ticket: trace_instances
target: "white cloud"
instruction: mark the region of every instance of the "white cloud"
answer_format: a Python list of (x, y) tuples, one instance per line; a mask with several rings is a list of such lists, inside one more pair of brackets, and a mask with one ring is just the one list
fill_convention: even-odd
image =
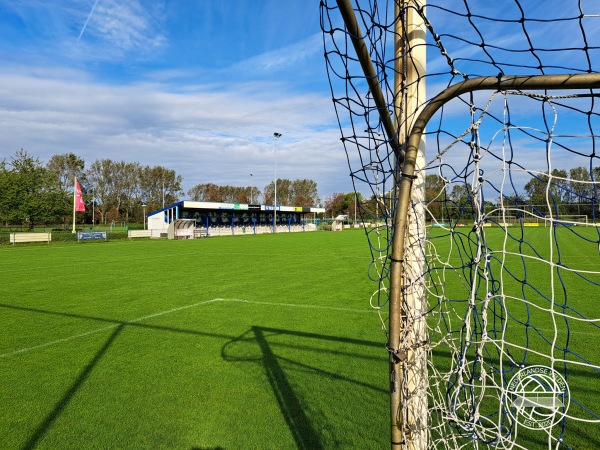
[(288, 46), (264, 53), (241, 62), (235, 68), (246, 73), (258, 74), (297, 67), (301, 67), (302, 63), (307, 60), (323, 53), (322, 37), (321, 33), (317, 33), (301, 41)]
[(74, 152), (85, 160), (88, 166), (95, 160), (107, 158), (120, 161), (137, 161), (145, 165), (165, 165), (183, 176), (185, 189), (195, 184), (209, 181), (221, 184), (244, 185), (249, 183), (249, 173), (254, 173), (253, 181), (261, 190), (274, 176), (275, 156), (272, 137), (274, 131), (283, 132), (277, 152), (280, 178), (310, 178), (316, 181), (323, 196), (335, 191), (347, 191), (351, 189), (347, 166), (330, 100), (315, 94), (293, 94), (282, 92), (282, 86), (258, 82), (231, 86), (215, 90), (205, 86), (189, 87), (185, 93), (171, 92), (159, 83), (140, 83), (128, 86), (113, 86), (91, 81), (85, 75), (68, 71), (68, 76), (47, 78), (31, 74), (0, 75), (0, 133), (3, 137), (2, 157), (8, 157), (21, 147), (45, 161), (55, 154)]
[[(118, 55), (123, 55), (133, 51), (143, 54), (147, 54), (166, 45), (167, 41), (161, 28), (162, 24), (161, 18), (162, 2), (152, 2), (152, 8), (145, 7), (137, 0), (133, 0), (126, 2), (122, 2), (115, 0), (98, 0), (93, 6), (86, 20), (82, 25), (78, 44), (85, 43), (87, 52), (81, 52), (81, 54), (95, 59), (112, 58)], [(78, 16), (81, 17), (81, 11), (78, 11)], [(90, 47), (94, 48), (93, 52)]]

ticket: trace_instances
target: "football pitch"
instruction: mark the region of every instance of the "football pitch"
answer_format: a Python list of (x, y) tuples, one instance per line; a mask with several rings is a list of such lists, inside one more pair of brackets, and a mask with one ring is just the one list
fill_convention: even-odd
[[(377, 286), (367, 278), (371, 257), (364, 232), (351, 230), (340, 233), (302, 233), (214, 238), (185, 241), (149, 240), (19, 246), (0, 248), (0, 266), (5, 282), (0, 285), (0, 449), (162, 448), (177, 449), (268, 449), (385, 448), (389, 446), (389, 386), (386, 341), (378, 315), (369, 307), (369, 298)], [(565, 358), (578, 362), (581, 355), (597, 365), (598, 275), (585, 274), (589, 282), (557, 265), (550, 268), (537, 259), (550, 257), (547, 228), (526, 230), (528, 246), (519, 238), (505, 244), (501, 230), (485, 230), (491, 246), (506, 249), (501, 272), (512, 315), (508, 320), (513, 357), (522, 357), (519, 348), (547, 352), (549, 343), (540, 336), (556, 336), (557, 345), (569, 344)], [(590, 238), (584, 242), (570, 230), (559, 230), (556, 236), (561, 255), (553, 251), (552, 261), (597, 272), (600, 265), (594, 228), (576, 231)], [(582, 366), (568, 373), (572, 398), (594, 405), (600, 403), (599, 372)], [(564, 288), (569, 290), (569, 307), (585, 314), (592, 322), (570, 321), (568, 330), (544, 311), (543, 298)], [(598, 423), (568, 423), (565, 437), (573, 449), (600, 444)], [(445, 281), (446, 292), (460, 317), (469, 294), (460, 280), (466, 272), (450, 271)], [(453, 251), (436, 229), (429, 233), (438, 250), (458, 266), (461, 260), (456, 249), (471, 246), (455, 237)], [(451, 356), (440, 346), (434, 352), (441, 370), (450, 370)], [(573, 405), (572, 414), (591, 421), (599, 412), (595, 406), (588, 411)], [(519, 440), (537, 445), (541, 435), (537, 431), (520, 435)], [(512, 299), (529, 298), (532, 306), (526, 310)], [(550, 286), (549, 270), (556, 272), (557, 286)], [(527, 320), (527, 335), (518, 325)]]
[(377, 314), (370, 308), (368, 300), (374, 286), (366, 277), (370, 256), (363, 231), (350, 231), (341, 233), (311, 233), (204, 239), (189, 241), (136, 241), (99, 243), (36, 245), (0, 249), (0, 267), (5, 281), (0, 285), (0, 449), (160, 448), (193, 449), (382, 448), (389, 442), (387, 356)]

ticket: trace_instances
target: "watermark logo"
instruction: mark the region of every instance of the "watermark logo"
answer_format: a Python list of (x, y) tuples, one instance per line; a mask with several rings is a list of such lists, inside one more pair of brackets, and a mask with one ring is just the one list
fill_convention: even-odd
[(566, 414), (570, 403), (570, 394), (568, 386), (563, 376), (557, 371), (549, 367), (536, 365), (523, 368), (514, 375), (509, 382), (504, 400), (507, 411), (513, 419), (526, 428), (534, 430), (548, 430), (561, 421)]

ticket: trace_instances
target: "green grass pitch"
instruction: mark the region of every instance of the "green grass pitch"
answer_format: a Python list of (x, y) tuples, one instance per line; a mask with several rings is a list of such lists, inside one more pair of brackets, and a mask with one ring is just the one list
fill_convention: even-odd
[(370, 257), (363, 232), (351, 231), (340, 233), (312, 233), (205, 239), (190, 241), (144, 241), (40, 245), (0, 249), (0, 267), (4, 281), (0, 286), (0, 447), (4, 449), (161, 448), (190, 449), (382, 448), (388, 441), (387, 357), (378, 318), (367, 303), (373, 287), (366, 275)]
[[(471, 280), (476, 280), (477, 292), (476, 313), (469, 314), (471, 329), (482, 325), (483, 300), (491, 289), (496, 293), (489, 300), (486, 331), (489, 338), (481, 353), (489, 374), (492, 367), (499, 368), (498, 348), (502, 347), (504, 368), (509, 362), (508, 353), (516, 364), (552, 366), (567, 377), (571, 401), (564, 429), (560, 423), (552, 427), (551, 435), (562, 442), (558, 448), (600, 449), (600, 382), (598, 340), (600, 336), (600, 273), (599, 230), (594, 227), (527, 227), (513, 226), (503, 230), (499, 228), (484, 228), (479, 237), (468, 227), (459, 228), (451, 240), (446, 230), (433, 229), (428, 237), (438, 250), (440, 258), (430, 266), (438, 277), (438, 293), (443, 289), (449, 301), (443, 309), (447, 314), (437, 314), (431, 296), (428, 302), (434, 311), (430, 316), (430, 326), (441, 324), (437, 334), (430, 331), (431, 341), (446, 339), (448, 330), (452, 330), (454, 336), (463, 335), (462, 320), (467, 314), (472, 288)], [(548, 432), (538, 430), (530, 431), (521, 426), (516, 441), (520, 448), (548, 448)], [(441, 345), (434, 353), (434, 362), (442, 372), (451, 368), (450, 354)], [(498, 410), (497, 395), (479, 403), (480, 414), (490, 414)], [(490, 250), (488, 261), (484, 254), (475, 265), (479, 238)], [(475, 361), (477, 346), (469, 346), (466, 352), (466, 361)], [(475, 376), (472, 392), (483, 393)], [(500, 376), (495, 374), (496, 385), (503, 385)], [(481, 327), (478, 334), (473, 334), (473, 340), (481, 339)], [(445, 326), (441, 319), (451, 321), (453, 326)], [(455, 269), (444, 270), (444, 261)], [(509, 441), (514, 439), (514, 428)], [(471, 392), (468, 385), (464, 393)]]
[[(30, 245), (0, 248), (0, 267), (4, 281), (0, 286), (0, 449), (162, 448), (195, 450), (218, 449), (268, 449), (385, 448), (389, 446), (389, 382), (385, 339), (376, 313), (369, 306), (369, 298), (377, 286), (367, 278), (370, 255), (364, 232), (351, 230), (340, 233), (309, 233), (215, 238), (190, 241), (147, 240), (72, 244)], [(523, 292), (533, 299), (531, 284), (549, 294), (548, 266), (529, 259), (525, 270), (521, 254), (536, 255), (517, 239), (508, 243), (505, 265), (517, 279), (528, 279), (527, 287), (506, 276), (505, 293), (517, 297)], [(595, 229), (577, 230), (589, 234), (592, 242), (584, 245), (570, 230), (558, 230), (561, 262), (598, 271), (600, 256), (593, 242)], [(588, 355), (597, 345), (597, 325), (574, 322), (569, 331), (548, 321), (548, 316), (534, 310), (530, 318), (540, 330), (555, 327), (560, 343), (569, 335), (570, 349)], [(595, 286), (556, 266), (569, 292), (569, 305), (594, 318), (600, 317)], [(600, 385), (596, 371), (574, 370), (568, 383), (574, 395), (600, 402)], [(600, 444), (598, 423), (568, 425), (568, 437), (574, 449)], [(526, 229), (528, 243), (548, 257), (548, 229)], [(455, 277), (447, 277), (446, 289), (464, 301), (464, 288)], [(499, 229), (486, 229), (486, 238), (497, 249), (505, 238)], [(448, 240), (433, 239), (440, 254), (448, 254)], [(455, 266), (460, 260), (455, 243), (449, 257)], [(532, 332), (530, 346), (546, 347)], [(532, 445), (544, 436), (528, 434)], [(434, 238), (442, 232), (433, 230), (429, 237)], [(518, 228), (509, 232), (518, 238)]]

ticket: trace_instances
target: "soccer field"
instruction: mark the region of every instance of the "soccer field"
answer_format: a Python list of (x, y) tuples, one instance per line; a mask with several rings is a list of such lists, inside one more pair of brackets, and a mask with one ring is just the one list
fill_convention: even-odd
[(0, 449), (162, 448), (194, 449), (383, 448), (389, 440), (387, 357), (377, 315), (367, 303), (374, 286), (366, 276), (370, 257), (363, 232), (339, 233), (310, 233), (176, 241), (149, 241), (40, 245), (1, 249), (0, 267), (5, 281), (0, 287), (0, 399)]
[[(234, 237), (180, 241), (152, 240), (18, 246), (1, 248), (0, 268), (6, 281), (0, 287), (0, 418), (0, 449), (160, 448), (203, 449), (387, 448), (389, 444), (389, 386), (386, 341), (379, 318), (368, 304), (376, 285), (367, 278), (371, 258), (364, 232), (351, 230), (340, 233), (301, 233)], [(551, 266), (540, 260), (550, 258), (549, 229), (509, 230), (509, 239), (501, 229), (485, 229), (486, 245), (495, 250), (488, 269), (503, 285), (492, 284), (499, 295), (490, 303), (486, 329), (480, 317), (463, 320), (469, 308), (470, 284), (465, 282), (473, 273), (463, 257), (477, 246), (472, 231), (464, 228), (450, 240), (443, 230), (431, 230), (428, 237), (439, 254), (428, 259), (430, 345), (435, 371), (430, 368), (431, 383), (439, 383), (439, 402), (429, 406), (454, 409), (453, 413), (468, 415), (469, 395), (483, 392), (475, 369), (469, 369), (472, 384), (455, 389), (457, 352), (463, 351), (468, 367), (475, 361), (484, 327), (490, 339), (481, 348), (490, 381), (502, 386), (514, 372), (498, 371), (499, 359), (547, 365), (551, 354), (556, 370), (567, 364), (571, 400), (570, 416), (591, 421), (597, 419), (600, 390), (598, 372), (581, 363), (598, 364), (598, 276), (592, 273), (600, 267), (594, 228), (556, 229)], [(594, 448), (600, 445), (599, 425), (567, 419), (563, 434), (566, 448)], [(543, 444), (546, 433), (521, 429), (515, 442), (527, 449)], [(478, 411), (496, 420), (497, 403), (493, 396), (480, 402)], [(473, 328), (470, 345), (458, 345), (466, 322)], [(445, 294), (439, 306), (435, 293)], [(485, 298), (484, 284), (478, 297)]]

